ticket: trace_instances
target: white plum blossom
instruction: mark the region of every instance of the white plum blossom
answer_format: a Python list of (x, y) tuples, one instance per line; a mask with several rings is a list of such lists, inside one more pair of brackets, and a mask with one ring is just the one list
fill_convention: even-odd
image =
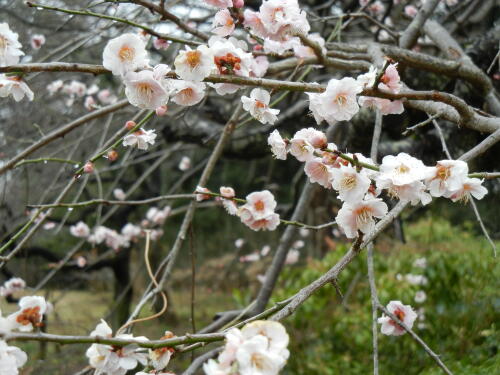
[[(253, 63), (253, 58), (252, 54), (245, 52), (242, 48), (245, 43), (234, 38), (224, 39), (215, 36), (209, 39), (210, 50), (213, 52), (213, 60), (216, 66), (216, 72), (222, 75), (228, 75), (228, 74), (246, 77), (249, 77)], [(239, 85), (223, 83), (218, 83), (216, 84), (211, 84), (219, 95), (232, 94), (241, 88)]]
[(224, 349), (219, 355), (217, 360), (210, 360), (204, 364), (203, 368), (206, 375), (230, 375), (234, 374), (245, 375), (277, 375), (284, 366), (289, 356), (288, 346), (289, 338), (284, 327), (280, 323), (272, 321), (255, 321), (244, 326), (242, 330), (235, 328), (230, 329), (226, 334), (226, 343)]
[(213, 29), (212, 32), (222, 37), (228, 36), (232, 34), (235, 28), (235, 24), (231, 14), (228, 9), (222, 9), (217, 12), (214, 16), (213, 24), (212, 25)]
[(321, 185), (326, 188), (331, 188), (332, 172), (332, 168), (324, 163), (321, 158), (316, 157), (309, 160), (305, 162), (304, 170), (309, 179), (313, 183), (317, 183)]
[(483, 180), (476, 178), (472, 178), (466, 177), (463, 181), (461, 187), (455, 190), (448, 190), (444, 195), (445, 197), (450, 199), (454, 202), (459, 201), (467, 202), (471, 196), (479, 200), (483, 198), (488, 192), (487, 188), (482, 185)]
[(11, 95), (17, 103), (26, 96), (31, 102), (34, 98), (34, 94), (27, 84), (18, 76), (7, 76), (3, 74), (0, 74), (0, 97), (6, 97)]
[(20, 291), (24, 290), (26, 286), (26, 282), (21, 278), (17, 277), (13, 277), (6, 281), (3, 286), (6, 290), (10, 291), (10, 294)]
[(137, 73), (133, 72), (129, 72), (125, 77), (125, 93), (130, 103), (135, 106), (144, 109), (151, 109), (153, 110), (166, 104), (169, 98), (169, 94), (160, 77), (156, 74), (157, 72), (148, 70), (144, 70)]
[(284, 366), (286, 362), (286, 359), (277, 353), (269, 349), (269, 340), (264, 335), (257, 335), (244, 341), (240, 346), (236, 354), (236, 358), (239, 366), (239, 375), (253, 375), (257, 374), (268, 375), (276, 375)]
[(36, 327), (40, 327), (42, 324), (43, 316), (47, 311), (47, 303), (43, 297), (39, 296), (25, 296), (20, 299), (19, 304), (20, 310), (8, 316), (7, 319), (10, 322), (12, 329), (16, 329), (22, 332), (30, 332)]
[(272, 193), (267, 190), (257, 192), (253, 192), (246, 197), (246, 201), (247, 203), (240, 207), (238, 211), (238, 215), (243, 223), (248, 226), (253, 230), (257, 231), (262, 229), (271, 230), (275, 230), (280, 222), (279, 215), (273, 212), (277, 205)]
[(315, 117), (316, 121), (320, 123), (318, 120), (324, 120), (330, 124), (333, 124), (338, 121), (348, 121), (359, 111), (359, 107), (356, 96), (363, 90), (361, 84), (351, 77), (345, 77), (340, 80), (334, 79), (330, 80), (324, 93), (318, 94), (309, 94), (310, 102), (310, 109)]
[(201, 102), (205, 96), (205, 92), (206, 86), (204, 82), (200, 82), (178, 80), (170, 83), (170, 87), (172, 91), (172, 95), (171, 100), (175, 103), (179, 105), (186, 106), (192, 106), (197, 104)]
[(18, 348), (13, 346), (9, 346), (4, 340), (0, 340), (0, 375), (19, 375), (19, 368), (23, 366), (26, 362), (28, 358), (25, 352)]
[(430, 194), (433, 196), (438, 197), (443, 196), (453, 191), (456, 191), (461, 189), (468, 174), (468, 164), (460, 160), (442, 160), (437, 162), (436, 167), (428, 168), (428, 177), (425, 181)]
[(277, 33), (282, 35), (291, 31), (306, 34), (310, 31), (310, 26), (307, 20), (306, 13), (300, 9), (299, 5), (297, 0), (267, 0), (269, 1), (264, 1), (259, 9), (259, 17), (269, 36), (275, 36)]
[(87, 238), (90, 234), (90, 230), (87, 224), (82, 221), (80, 221), (75, 225), (70, 226), (70, 232), (74, 237), (83, 238)]
[[(417, 313), (413, 310), (411, 306), (407, 305), (403, 305), (400, 301), (391, 301), (386, 307), (389, 312), (395, 316), (409, 328), (412, 329), (414, 322), (417, 317)], [(399, 336), (405, 334), (406, 330), (388, 316), (383, 315), (382, 317), (378, 318), (378, 323), (381, 324), (381, 333), (387, 335)]]
[(371, 182), (365, 173), (365, 168), (359, 172), (354, 167), (341, 165), (339, 168), (332, 168), (331, 173), (332, 179), (331, 183), (333, 188), (338, 191), (338, 196), (340, 200), (349, 203), (354, 204), (362, 200), (366, 193), (368, 192)]
[(200, 45), (194, 50), (193, 50), (186, 46), (185, 50), (179, 52), (174, 62), (176, 73), (181, 79), (191, 81), (201, 81), (209, 75), (215, 69), (214, 56), (212, 50), (205, 45)]
[[(86, 355), (89, 359), (90, 366), (96, 369), (98, 373), (104, 373), (110, 375), (125, 375), (128, 371), (134, 369), (140, 363), (145, 366), (147, 362), (147, 355), (138, 351), (138, 346), (134, 344), (128, 345), (121, 347), (99, 344), (93, 344), (86, 350)], [(112, 330), (106, 322), (102, 320), (91, 334), (91, 336), (108, 337), (112, 337)], [(134, 337), (129, 334), (119, 334), (115, 336), (117, 338), (143, 340), (147, 340), (147, 337)]]
[(419, 181), (424, 179), (428, 173), (428, 167), (425, 166), (422, 161), (411, 156), (405, 153), (400, 153), (396, 156), (388, 155), (383, 158), (380, 167), (380, 174), (378, 175), (378, 179), (386, 179), (391, 181), (395, 185), (404, 185)]
[(17, 64), (20, 60), (20, 56), (23, 56), (24, 54), (21, 50), (22, 46), (18, 40), (18, 34), (12, 31), (7, 23), (0, 23), (0, 67)]
[(236, 248), (240, 249), (244, 244), (245, 243), (244, 239), (240, 238), (239, 238), (237, 239), (236, 239), (234, 244)]
[(250, 92), (250, 97), (244, 96), (241, 97), (241, 102), (242, 100), (244, 110), (248, 111), (253, 117), (263, 124), (269, 123), (270, 124), (274, 124), (280, 111), (281, 110), (269, 108), (270, 96), (268, 91), (259, 88), (255, 88)]
[(387, 205), (379, 198), (369, 198), (352, 204), (345, 202), (339, 211), (336, 217), (336, 221), (339, 226), (345, 233), (348, 238), (356, 238), (358, 230), (366, 234), (370, 233), (374, 229), (375, 223), (374, 218), (382, 218), (387, 213), (388, 209)]
[(267, 140), (268, 145), (272, 148), (271, 149), (273, 155), (276, 159), (285, 160), (286, 160), (287, 156), (287, 145), (286, 143), (281, 136), (278, 130), (274, 130), (269, 136)]
[[(174, 351), (174, 348), (165, 347), (155, 349), (149, 349), (149, 357), (152, 366), (156, 371), (160, 371), (166, 368)], [(173, 338), (174, 334), (170, 331), (166, 331), (164, 335), (159, 339), (163, 340)]]
[(126, 73), (135, 71), (135, 70), (147, 67), (149, 63), (148, 56), (144, 42), (138, 35), (130, 33), (125, 33), (118, 37), (110, 40), (105, 47), (103, 53), (103, 66), (114, 74), (124, 76)]
[(124, 137), (123, 142), (123, 146), (137, 146), (137, 148), (143, 150), (147, 150), (150, 145), (154, 145), (157, 134), (156, 134), (154, 129), (148, 130), (141, 128), (140, 129), (131, 134)]
[(290, 153), (300, 161), (307, 161), (313, 158), (314, 154), (315, 148), (321, 149), (327, 146), (327, 141), (326, 136), (324, 133), (313, 128), (305, 128), (307, 129), (302, 129), (295, 133), (293, 138), (290, 141)]

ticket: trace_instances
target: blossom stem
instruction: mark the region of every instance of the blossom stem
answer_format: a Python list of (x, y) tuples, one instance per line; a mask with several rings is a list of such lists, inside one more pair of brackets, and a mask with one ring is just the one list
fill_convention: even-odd
[(31, 159), (26, 159), (21, 161), (16, 164), (15, 164), (13, 168), (16, 168), (26, 164), (40, 163), (53, 162), (65, 163), (69, 164), (78, 165), (81, 163), (78, 161), (70, 160), (61, 158), (45, 157), (41, 157), (43, 158)]

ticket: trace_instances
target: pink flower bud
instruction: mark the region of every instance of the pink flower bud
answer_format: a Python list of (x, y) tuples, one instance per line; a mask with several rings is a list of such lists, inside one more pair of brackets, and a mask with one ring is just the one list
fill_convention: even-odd
[(243, 8), (244, 6), (244, 0), (233, 0), (233, 7), (238, 8)]
[(125, 126), (127, 130), (131, 130), (137, 125), (136, 122), (130, 120), (125, 123)]
[(167, 112), (168, 109), (166, 105), (164, 105), (159, 107), (154, 111), (156, 111), (156, 115), (159, 116), (164, 116)]
[(108, 160), (112, 162), (117, 160), (119, 155), (117, 151), (115, 150), (110, 150), (109, 152), (108, 150), (107, 156)]
[(84, 173), (93, 173), (94, 169), (94, 165), (91, 161), (87, 161), (89, 162), (86, 162), (83, 168)]

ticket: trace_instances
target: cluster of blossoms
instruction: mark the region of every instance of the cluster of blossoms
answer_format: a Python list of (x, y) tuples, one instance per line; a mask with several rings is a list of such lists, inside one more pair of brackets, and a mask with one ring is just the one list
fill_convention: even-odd
[(163, 236), (163, 231), (157, 227), (162, 226), (172, 210), (170, 206), (166, 206), (163, 208), (151, 207), (146, 213), (146, 217), (141, 221), (140, 225), (129, 223), (125, 224), (119, 233), (115, 230), (106, 227), (101, 225), (96, 227), (91, 231), (87, 224), (81, 221), (70, 227), (70, 233), (77, 238), (84, 238), (93, 245), (98, 245), (103, 243), (110, 248), (117, 251), (123, 248), (128, 248), (131, 243), (135, 242), (141, 237), (145, 237), (145, 230), (150, 230), (150, 238), (154, 241)]
[[(27, 296), (20, 299), (19, 304), (19, 310), (6, 317), (2, 317), (0, 312), (0, 333), (7, 334), (16, 330), (22, 332), (30, 332), (44, 324), (42, 322), (44, 314), (48, 314), (51, 310), (52, 306), (46, 302), (44, 298), (39, 296)], [(19, 374), (19, 368), (23, 366), (27, 360), (27, 355), (17, 347), (9, 346), (4, 340), (0, 340), (0, 373), (3, 374), (15, 375)]]
[(289, 341), (289, 337), (283, 325), (277, 322), (271, 321), (254, 321), (246, 325), (240, 330), (235, 327), (226, 332), (226, 343), (224, 349), (219, 355), (216, 361), (212, 359), (205, 363), (203, 367), (206, 375), (253, 375), (257, 374), (268, 375), (277, 375), (284, 366), (289, 356), (289, 352), (287, 348)]
[[(401, 101), (362, 96), (357, 96), (366, 88), (372, 88), (376, 82), (377, 70), (372, 66), (368, 72), (359, 76), (355, 79), (351, 77), (345, 77), (341, 79), (331, 79), (328, 83), (326, 89), (323, 93), (308, 93), (310, 103), (309, 108), (318, 124), (325, 120), (328, 124), (333, 124), (339, 121), (348, 121), (359, 112), (360, 106), (370, 108), (378, 108), (383, 115), (392, 114), (400, 114), (405, 110)], [(381, 77), (377, 87), (380, 89), (394, 93), (398, 93), (401, 90), (402, 86), (397, 68), (397, 64), (389, 64)]]
[(71, 107), (74, 103), (76, 98), (80, 98), (85, 97), (84, 102), (84, 107), (90, 111), (98, 107), (98, 103), (94, 97), (95, 96), (102, 105), (106, 105), (114, 103), (117, 101), (117, 97), (111, 93), (110, 89), (100, 89), (96, 84), (92, 84), (89, 88), (85, 83), (75, 80), (66, 83), (62, 80), (58, 79), (50, 83), (46, 88), (50, 95), (54, 95), (57, 91), (68, 96), (65, 102), (66, 107)]
[(5, 297), (7, 297), (13, 295), (13, 294), (24, 290), (26, 286), (26, 282), (22, 279), (17, 277), (13, 277), (6, 281), (4, 283), (0, 288), (0, 296)]
[[(172, 374), (163, 371), (168, 364), (174, 349), (168, 347), (151, 350), (147, 353), (136, 344), (130, 344), (122, 347), (102, 344), (92, 344), (85, 353), (89, 360), (90, 366), (96, 369), (96, 374), (123, 375), (136, 368), (138, 364), (151, 366), (154, 370), (154, 374)], [(112, 330), (103, 319), (89, 335), (93, 337), (112, 338), (113, 334)], [(140, 341), (148, 341), (147, 337), (141, 336), (135, 337), (130, 334), (126, 334), (118, 333), (113, 337), (123, 339), (134, 339)], [(166, 332), (161, 340), (175, 337), (171, 332)], [(139, 371), (136, 375), (147, 374)]]
[[(389, 312), (395, 316), (409, 328), (411, 329), (417, 317), (417, 313), (413, 310), (411, 306), (407, 305), (403, 305), (400, 301), (391, 301), (386, 307)], [(378, 323), (381, 324), (381, 333), (387, 335), (399, 336), (406, 333), (405, 329), (396, 322), (387, 316), (384, 315), (378, 319)]]
[(284, 160), (289, 152), (298, 160), (305, 163), (304, 169), (311, 182), (316, 182), (328, 189), (335, 189), (343, 205), (336, 218), (337, 223), (349, 239), (356, 237), (358, 232), (369, 233), (373, 230), (375, 222), (374, 218), (382, 218), (388, 211), (387, 204), (378, 196), (385, 190), (390, 196), (415, 205), (419, 203), (428, 204), (433, 197), (445, 197), (454, 201), (466, 201), (472, 196), (477, 199), (482, 199), (487, 192), (480, 179), (468, 177), (468, 164), (459, 160), (441, 160), (433, 167), (427, 167), (419, 160), (405, 153), (401, 153), (396, 156), (389, 155), (384, 157), (380, 166), (375, 166), (372, 160), (360, 154), (344, 154), (339, 152), (335, 144), (327, 142), (326, 134), (313, 128), (298, 130), (291, 140), (283, 139), (277, 130), (273, 131), (268, 138), (268, 142), (275, 157)]
[[(236, 199), (234, 189), (227, 187), (220, 187), (220, 194), (217, 198), (222, 204), (226, 210), (231, 215), (238, 216), (243, 223), (255, 231), (266, 230), (275, 230), (280, 222), (279, 214), (274, 212), (277, 205), (276, 201), (272, 193), (267, 190), (256, 192), (247, 195), (243, 205), (238, 206), (236, 201), (242, 201)], [(196, 200), (200, 201), (211, 198), (215, 194), (203, 187), (198, 186), (196, 190)]]
[[(297, 0), (269, 0), (263, 2), (258, 12), (248, 9), (244, 10), (244, 19), (243, 23), (245, 27), (249, 28), (253, 35), (264, 40), (263, 47), (264, 51), (274, 53), (280, 54), (293, 49), (295, 54), (301, 58), (315, 55), (314, 51), (309, 47), (303, 46), (298, 35), (307, 36), (310, 30), (310, 26), (307, 19), (305, 12), (300, 9)], [(312, 34), (308, 37), (315, 42), (323, 49), (325, 42), (323, 38), (317, 34)]]

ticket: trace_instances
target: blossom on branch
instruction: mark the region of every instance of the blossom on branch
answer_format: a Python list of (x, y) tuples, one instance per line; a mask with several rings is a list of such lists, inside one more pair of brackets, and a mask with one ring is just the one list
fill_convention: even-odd
[(249, 194), (246, 198), (246, 203), (238, 209), (238, 215), (243, 223), (248, 226), (253, 230), (258, 231), (262, 229), (269, 230), (275, 230), (280, 222), (279, 215), (274, 212), (277, 204), (271, 192), (265, 189), (264, 191), (256, 192)]
[(147, 67), (149, 63), (148, 55), (146, 50), (144, 41), (137, 34), (127, 33), (110, 40), (105, 47), (103, 53), (103, 66), (114, 74), (124, 76), (126, 73)]
[(17, 64), (20, 60), (20, 56), (23, 56), (24, 54), (21, 50), (22, 46), (18, 40), (18, 34), (12, 31), (7, 23), (0, 23), (0, 67)]
[(287, 144), (283, 139), (280, 134), (278, 130), (274, 130), (269, 136), (267, 140), (267, 142), (270, 147), (274, 157), (281, 160), (286, 160), (288, 151), (287, 148)]
[(201, 81), (209, 75), (215, 68), (213, 52), (205, 45), (200, 45), (194, 50), (190, 49), (187, 45), (185, 50), (179, 52), (179, 53), (175, 59), (174, 64), (176, 70), (176, 74), (182, 79), (190, 81)]
[(212, 32), (222, 37), (228, 36), (232, 34), (235, 28), (235, 24), (231, 14), (228, 9), (222, 9), (215, 14), (212, 26), (213, 28)]
[(27, 84), (18, 76), (7, 76), (3, 74), (0, 74), (0, 97), (6, 97), (11, 95), (17, 103), (26, 96), (30, 102), (34, 99), (34, 94)]
[(143, 150), (147, 150), (150, 145), (154, 145), (157, 134), (156, 134), (154, 129), (148, 130), (141, 128), (140, 129), (131, 134), (124, 137), (123, 142), (123, 146), (137, 146), (137, 148)]
[(13, 346), (9, 346), (4, 340), (0, 340), (0, 375), (19, 375), (19, 368), (23, 366), (26, 362), (28, 357), (25, 352), (18, 348)]
[(379, 198), (369, 198), (352, 204), (345, 202), (339, 211), (336, 217), (336, 221), (339, 226), (345, 233), (348, 238), (354, 238), (358, 235), (358, 230), (365, 234), (372, 232), (375, 226), (375, 222), (374, 218), (382, 218), (388, 211), (387, 205)]
[[(391, 301), (387, 306), (387, 310), (405, 324), (408, 328), (412, 328), (417, 315), (410, 305), (404, 305), (399, 301)], [(382, 317), (378, 318), (378, 323), (381, 324), (381, 333), (385, 335), (399, 336), (405, 334), (406, 330), (388, 316), (383, 315)]]
[(250, 92), (250, 97), (244, 96), (241, 97), (241, 102), (242, 100), (244, 110), (248, 111), (253, 117), (263, 124), (269, 123), (270, 124), (274, 124), (277, 119), (277, 114), (279, 114), (280, 110), (270, 108), (269, 105), (270, 99), (270, 95), (268, 91), (259, 88), (255, 88)]

